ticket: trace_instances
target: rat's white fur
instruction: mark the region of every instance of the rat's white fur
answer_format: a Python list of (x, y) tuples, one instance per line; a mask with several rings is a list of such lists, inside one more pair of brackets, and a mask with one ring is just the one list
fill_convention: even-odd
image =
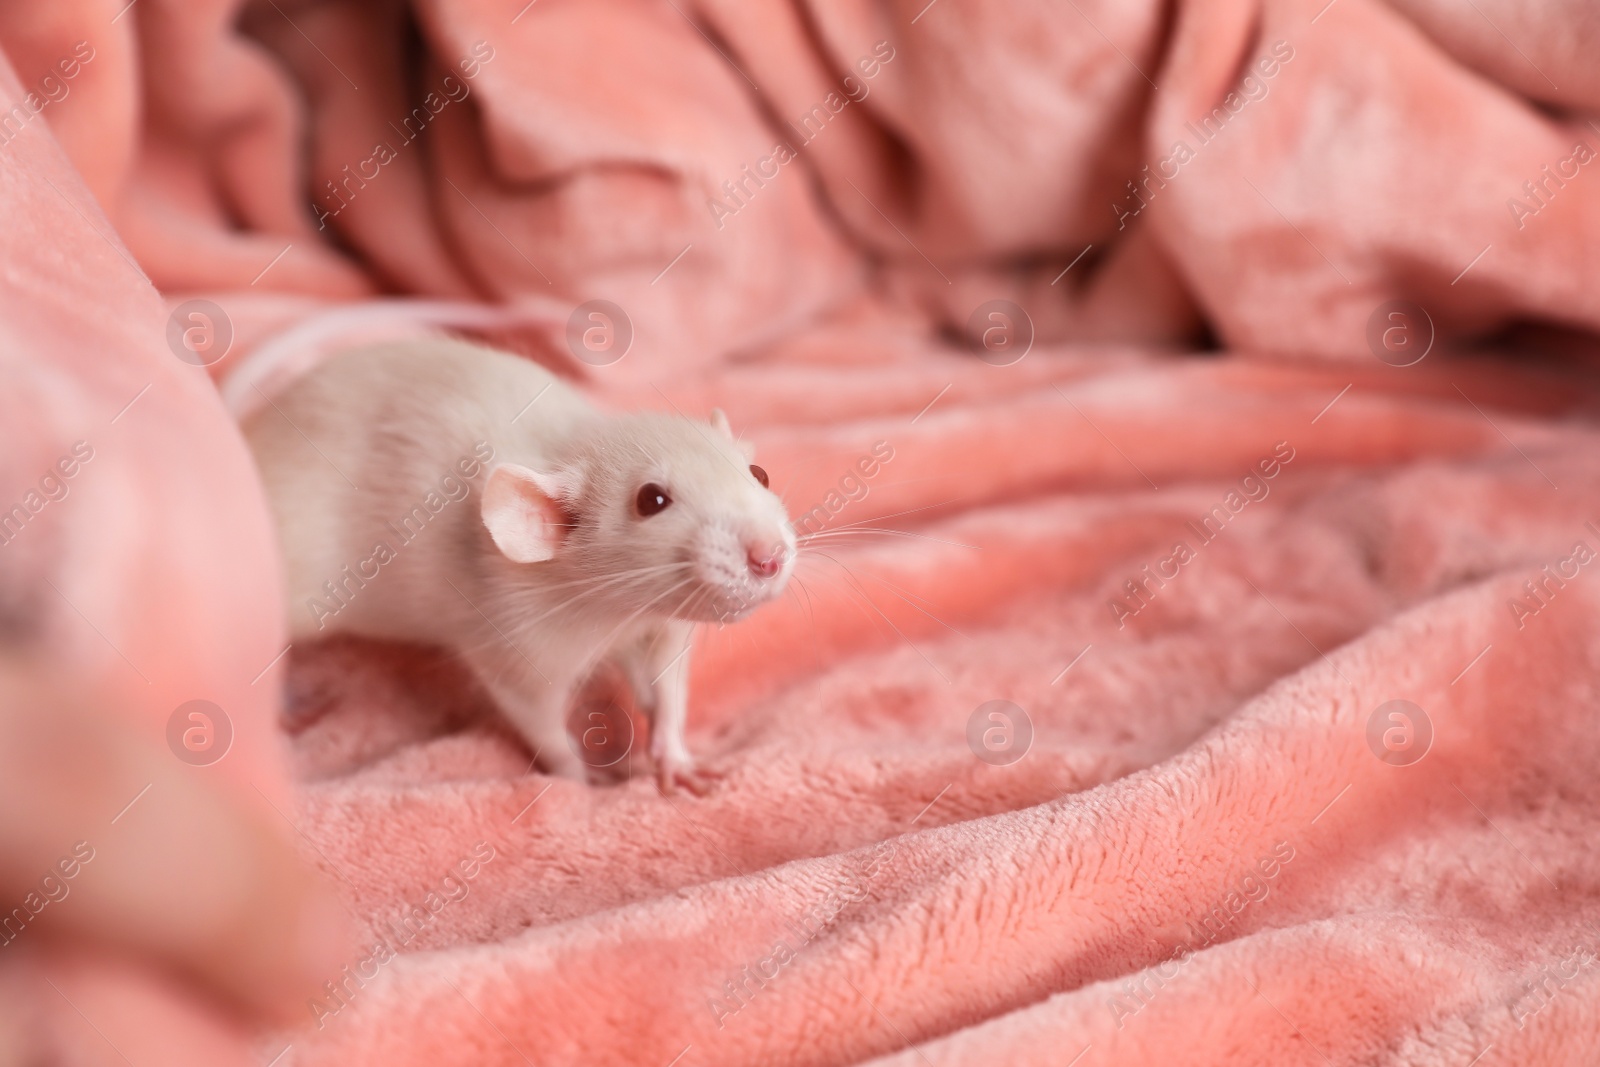
[[(565, 717), (572, 694), (599, 662), (610, 658), (623, 669), (652, 723), (651, 749), (664, 788), (696, 781), (683, 736), (693, 621), (735, 618), (780, 593), (794, 564), (795, 537), (781, 502), (749, 472), (750, 453), (733, 438), (719, 412), (711, 424), (660, 414), (609, 414), (598, 411), (571, 387), (530, 361), (460, 341), (426, 340), (373, 346), (335, 355), (252, 415), (244, 425), (275, 513), (286, 564), (292, 636), (297, 639), (343, 633), (442, 645), (459, 652), (551, 772), (582, 778), (585, 768), (566, 742)], [(754, 578), (746, 562), (747, 545), (782, 547), (784, 564), (773, 578)], [(673, 504), (658, 514), (641, 518), (633, 503), (641, 486), (652, 481), (667, 489)], [(499, 546), (522, 542), (518, 563)], [(484, 488), (492, 473), (500, 485), (485, 498)], [(529, 529), (508, 525), (525, 515)]]

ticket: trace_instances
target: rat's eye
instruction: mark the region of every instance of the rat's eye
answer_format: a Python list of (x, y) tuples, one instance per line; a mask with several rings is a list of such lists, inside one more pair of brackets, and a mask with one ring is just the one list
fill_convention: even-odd
[(635, 502), (638, 514), (642, 517), (648, 517), (659, 513), (667, 508), (672, 502), (671, 498), (663, 487), (654, 483), (647, 483), (639, 489)]
[(769, 478), (767, 473), (762, 467), (755, 465), (751, 465), (749, 469), (751, 473), (760, 484), (764, 487), (769, 487)]

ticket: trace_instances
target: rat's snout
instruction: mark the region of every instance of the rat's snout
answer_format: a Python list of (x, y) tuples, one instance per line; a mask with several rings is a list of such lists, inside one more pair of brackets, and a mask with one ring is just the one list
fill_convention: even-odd
[(732, 523), (708, 523), (698, 531), (694, 553), (694, 566), (703, 590), (710, 598), (700, 597), (689, 610), (692, 617), (702, 621), (733, 622), (779, 595), (796, 560), (796, 550), (787, 528), (753, 522), (741, 530)]
[(747, 544), (747, 562), (750, 573), (760, 579), (771, 579), (781, 571), (787, 559), (788, 549), (783, 542), (752, 543)]

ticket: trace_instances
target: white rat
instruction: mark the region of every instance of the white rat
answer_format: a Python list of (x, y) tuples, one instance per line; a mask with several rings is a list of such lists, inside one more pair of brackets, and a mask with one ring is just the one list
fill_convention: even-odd
[(333, 355), (248, 416), (243, 427), (263, 476), (283, 547), (293, 640), (343, 633), (440, 645), (459, 653), (549, 772), (582, 780), (586, 766), (569, 746), (565, 723), (570, 700), (592, 669), (607, 659), (621, 667), (651, 723), (650, 748), (662, 790), (703, 788), (684, 740), (690, 644), (695, 621), (732, 620), (780, 594), (794, 565), (796, 542), (786, 511), (718, 410), (708, 424), (673, 415), (601, 413), (570, 386), (529, 360), (461, 341), (440, 338), (378, 344)]

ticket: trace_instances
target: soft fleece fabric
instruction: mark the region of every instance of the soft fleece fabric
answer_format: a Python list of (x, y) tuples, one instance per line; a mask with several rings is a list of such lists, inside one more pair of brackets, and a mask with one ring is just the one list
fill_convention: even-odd
[[(608, 788), (545, 780), (450, 664), (352, 643), (293, 650), (284, 719), (305, 856), (340, 884), (363, 945), (308, 1005), (306, 1031), (255, 1037), (258, 1058), (288, 1064), (1581, 1064), (1600, 1038), (1595, 681), (1600, 677), (1600, 478), (1587, 330), (1600, 326), (1595, 260), (1593, 13), (1584, 5), (1394, 3), (768, 4), (428, 0), (398, 5), (138, 2), (7, 8), (0, 21), (14, 100), (84, 39), (96, 54), (4, 157), (8, 217), (39, 239), (8, 246), (8, 276), (44, 243), (99, 270), (48, 274), (63, 305), (154, 298), (112, 255), (125, 249), (171, 301), (205, 294), (233, 319), (240, 348), (320, 307), (388, 291), (457, 298), (613, 299), (636, 324), (635, 350), (584, 378), (605, 403), (729, 412), (798, 516), (824, 509), (823, 531), (900, 530), (816, 539), (784, 603), (702, 639), (694, 666), (691, 744), (727, 778), (707, 799), (659, 797), (643, 772)], [(990, 298), (1026, 306), (1039, 339), (1020, 363), (992, 367), (949, 338)], [(1422, 303), (1440, 338), (1422, 363), (1393, 368), (1369, 351), (1368, 320), (1391, 298)], [(1003, 698), (1027, 712), (1033, 743), (1006, 767), (978, 759), (968, 729), (980, 705)], [(142, 1011), (137, 974), (97, 1025), (119, 1047), (208, 1009), (164, 991), (168, 1012)], [(413, 142), (391, 128), (470, 56), (479, 69)], [(831, 115), (766, 184), (726, 189), (773, 155), (818, 104)], [(48, 1019), (83, 1062), (119, 1061), (59, 1007)], [(388, 138), (395, 156), (342, 200), (324, 194)], [(258, 500), (233, 551), (272, 574)], [(240, 618), (272, 619), (282, 608), (259, 582), (231, 600)], [(30, 343), (89, 351), (97, 339), (41, 319)], [(271, 636), (252, 632), (240, 665), (272, 656)], [(159, 352), (158, 315), (129, 347)], [(1209, 330), (1223, 355), (1185, 355)], [(245, 761), (212, 768), (248, 789)]]

